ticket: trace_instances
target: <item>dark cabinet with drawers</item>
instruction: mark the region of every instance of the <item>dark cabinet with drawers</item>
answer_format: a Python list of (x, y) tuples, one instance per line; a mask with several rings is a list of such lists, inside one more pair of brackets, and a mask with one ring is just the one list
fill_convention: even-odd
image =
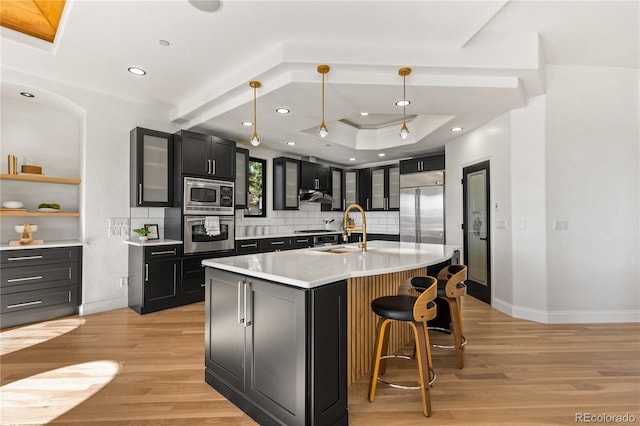
[(65, 316), (77, 314), (79, 303), (81, 299), (81, 278), (82, 252), (81, 246), (68, 247), (10, 250), (1, 252), (1, 258), (0, 263), (2, 270), (0, 281), (1, 306), (0, 311), (0, 329)]

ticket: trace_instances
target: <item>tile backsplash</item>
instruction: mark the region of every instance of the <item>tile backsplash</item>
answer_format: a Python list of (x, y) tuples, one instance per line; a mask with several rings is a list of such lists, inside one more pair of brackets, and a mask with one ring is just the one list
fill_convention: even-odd
[[(320, 229), (341, 230), (343, 218), (343, 212), (335, 212), (321, 211), (320, 203), (301, 202), (299, 210), (291, 210), (269, 211), (267, 218), (245, 217), (243, 210), (236, 210), (236, 237), (287, 234), (302, 230), (311, 230)], [(399, 212), (395, 211), (388, 212), (366, 212), (367, 231), (371, 233), (380, 233), (399, 234)], [(353, 211), (349, 214), (355, 221), (356, 225), (361, 224), (361, 216), (358, 211)], [(324, 221), (332, 221), (329, 225)]]
[[(274, 235), (289, 234), (299, 230), (306, 230), (327, 229), (340, 231), (342, 226), (343, 212), (331, 212), (321, 211), (321, 205), (317, 203), (301, 202), (299, 210), (281, 211), (269, 211), (267, 218), (244, 217), (244, 210), (236, 210), (235, 217), (236, 237)], [(165, 208), (154, 208), (136, 207), (130, 209), (130, 239), (136, 239), (137, 235), (132, 230), (148, 224), (157, 224), (159, 229), (159, 238), (164, 239), (164, 232)], [(395, 211), (387, 212), (366, 212), (367, 232), (373, 233), (399, 234), (399, 212)], [(352, 211), (350, 215), (358, 227), (361, 223), (361, 216), (358, 211)], [(334, 221), (326, 225), (325, 221)]]

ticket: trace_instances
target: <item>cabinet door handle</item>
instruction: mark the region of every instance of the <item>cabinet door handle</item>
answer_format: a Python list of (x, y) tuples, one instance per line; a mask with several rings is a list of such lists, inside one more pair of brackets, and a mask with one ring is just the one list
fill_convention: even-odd
[(214, 175), (216, 174), (216, 160), (211, 160), (212, 167), (211, 174)]
[(241, 243), (240, 248), (248, 248), (250, 247), (257, 248), (258, 243), (253, 243), (249, 244), (242, 244)]
[(148, 264), (145, 264), (145, 282), (148, 282)]
[(44, 257), (41, 255), (37, 256), (33, 256), (15, 257), (11, 257), (6, 260), (10, 261), (25, 260), (30, 260), (41, 259)]
[(28, 306), (40, 304), (42, 303), (42, 300), (38, 300), (38, 301), (27, 302), (9, 305), (7, 305), (7, 308), (12, 308)]
[(251, 291), (251, 282), (245, 282), (244, 287), (244, 313), (245, 317), (244, 326), (247, 327), (252, 325), (250, 311), (251, 313), (251, 305), (250, 301)]
[(32, 277), (16, 278), (7, 280), (8, 283), (15, 282), (27, 281), (34, 280), (42, 279), (42, 276), (30, 276)]
[(367, 198), (366, 201), (366, 209), (369, 210), (369, 198)]
[(238, 324), (243, 324), (244, 320), (242, 313), (242, 306), (243, 308), (242, 299), (242, 295), (243, 281), (239, 281), (237, 284), (237, 320)]
[(176, 255), (176, 249), (172, 249), (174, 250), (161, 251), (157, 252), (152, 252), (151, 255), (157, 255), (172, 254)]

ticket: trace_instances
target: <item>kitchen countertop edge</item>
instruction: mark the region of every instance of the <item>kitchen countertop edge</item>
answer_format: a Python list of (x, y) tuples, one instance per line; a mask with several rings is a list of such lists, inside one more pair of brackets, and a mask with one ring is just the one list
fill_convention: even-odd
[(184, 242), (180, 240), (165, 239), (160, 240), (146, 240), (148, 241), (123, 240), (123, 242), (129, 245), (141, 247), (155, 246), (172, 245), (181, 244)]
[(55, 241), (48, 241), (41, 244), (36, 245), (16, 246), (11, 246), (8, 244), (0, 244), (0, 251), (23, 250), (34, 249), (49, 248), (64, 247), (79, 246), (83, 246), (86, 244), (78, 240), (59, 240)]

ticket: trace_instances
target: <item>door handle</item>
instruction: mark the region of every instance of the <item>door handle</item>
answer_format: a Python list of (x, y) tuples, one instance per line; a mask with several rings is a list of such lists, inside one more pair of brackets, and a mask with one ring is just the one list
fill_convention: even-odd
[(481, 237), (479, 239), (484, 241), (488, 241), (488, 237), (483, 237), (485, 238)]
[(145, 264), (145, 282), (148, 282), (148, 264)]
[(139, 200), (138, 204), (141, 205), (142, 205), (143, 191), (143, 185), (141, 184), (139, 184)]
[(6, 281), (9, 283), (14, 282), (18, 282), (34, 280), (38, 280), (44, 278), (41, 276), (32, 276), (30, 277), (19, 278), (9, 279)]
[(244, 320), (241, 310), (242, 310), (242, 305), (241, 301), (242, 297), (242, 293), (243, 281), (239, 281), (237, 284), (237, 320), (238, 324), (243, 324)]
[(211, 173), (209, 174), (215, 175), (216, 173), (216, 160), (211, 160), (212, 167), (211, 168)]
[(10, 261), (25, 260), (30, 260), (41, 259), (44, 257), (41, 255), (37, 255), (39, 256), (33, 256), (15, 257), (11, 257), (6, 260)]
[(252, 326), (251, 315), (250, 317), (251, 307), (250, 297), (251, 295), (251, 282), (244, 282), (244, 312), (245, 318), (244, 323), (244, 327)]

